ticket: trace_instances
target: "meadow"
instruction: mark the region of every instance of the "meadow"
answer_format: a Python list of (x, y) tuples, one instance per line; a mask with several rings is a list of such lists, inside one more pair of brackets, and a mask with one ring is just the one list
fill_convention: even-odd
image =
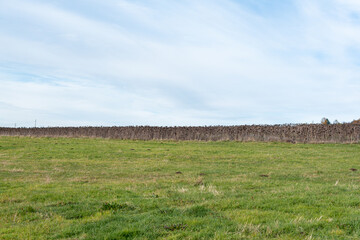
[(116, 140), (93, 138), (56, 138), (0, 137), (0, 239), (214, 239), (360, 239), (360, 144), (306, 144), (222, 141), (216, 142), (184, 141), (150, 141)]

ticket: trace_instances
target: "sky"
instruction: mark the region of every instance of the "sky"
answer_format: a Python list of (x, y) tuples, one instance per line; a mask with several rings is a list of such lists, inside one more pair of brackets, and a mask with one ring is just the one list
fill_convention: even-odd
[(360, 1), (356, 0), (148, 0), (72, 0), (0, 0), (0, 127), (32, 127), (37, 121), (37, 126), (117, 126), (140, 125), (163, 126), (189, 126), (302, 123), (319, 123), (322, 117), (326, 117), (331, 121), (347, 122), (360, 118)]

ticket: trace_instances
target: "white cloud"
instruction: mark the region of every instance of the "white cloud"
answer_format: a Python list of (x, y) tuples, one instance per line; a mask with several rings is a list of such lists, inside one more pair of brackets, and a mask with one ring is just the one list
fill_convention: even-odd
[[(292, 14), (270, 18), (272, 14), (262, 15), (232, 1), (186, 1), (173, 3), (156, 1), (149, 3), (138, 1), (87, 1), (83, 8), (68, 5), (64, 7), (60, 1), (32, 1), (14, 0), (1, 2), (0, 17), (6, 21), (0, 22), (0, 102), (14, 108), (25, 109), (23, 115), (6, 112), (0, 109), (0, 122), (31, 118), (41, 115), (50, 124), (121, 125), (140, 124), (163, 125), (187, 125), (277, 123), (319, 120), (321, 116), (334, 117), (341, 121), (348, 121), (360, 115), (357, 105), (360, 101), (359, 93), (359, 43), (360, 39), (359, 22), (354, 16), (360, 13), (359, 4), (355, 1), (294, 1), (295, 7)], [(102, 11), (86, 10), (88, 6)]]

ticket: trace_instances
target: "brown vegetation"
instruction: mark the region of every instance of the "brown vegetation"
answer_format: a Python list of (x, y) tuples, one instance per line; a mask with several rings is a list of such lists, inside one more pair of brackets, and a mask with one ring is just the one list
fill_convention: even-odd
[(306, 143), (323, 143), (327, 142), (340, 143), (347, 143), (360, 142), (360, 125), (352, 124), (335, 124), (331, 125), (315, 124), (299, 124), (297, 125), (253, 125), (231, 126), (188, 127), (160, 127), (140, 126), (118, 127), (59, 127), (37, 128), (0, 128), (0, 136), (20, 136), (43, 137), (89, 137), (139, 140), (188, 140), (211, 141), (250, 141), (269, 142), (273, 141), (297, 143), (301, 142)]

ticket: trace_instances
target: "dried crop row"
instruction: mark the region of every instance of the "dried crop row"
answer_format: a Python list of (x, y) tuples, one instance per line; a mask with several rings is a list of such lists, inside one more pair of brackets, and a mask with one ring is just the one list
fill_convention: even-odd
[(350, 124), (335, 124), (331, 125), (313, 124), (300, 124), (296, 125), (253, 125), (231, 126), (185, 127), (162, 127), (140, 126), (116, 127), (59, 127), (37, 128), (0, 128), (0, 136), (20, 136), (43, 137), (92, 137), (122, 139), (139, 140), (188, 140), (211, 141), (249, 141), (268, 142), (273, 141), (298, 143), (296, 142), (311, 143), (349, 143), (360, 142), (360, 125)]

